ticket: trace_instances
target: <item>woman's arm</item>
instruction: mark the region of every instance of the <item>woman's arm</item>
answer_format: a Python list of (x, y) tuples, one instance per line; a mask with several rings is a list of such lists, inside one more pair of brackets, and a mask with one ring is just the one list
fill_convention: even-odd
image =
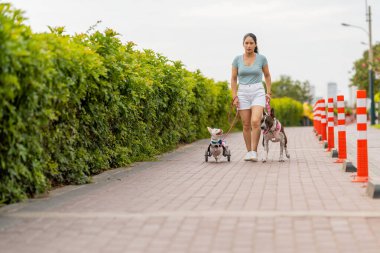
[(234, 105), (238, 106), (237, 89), (237, 80), (238, 70), (237, 68), (233, 66), (232, 68), (231, 77), (231, 87), (233, 103)]
[(271, 76), (269, 70), (268, 64), (266, 64), (262, 69), (263, 71), (266, 85), (266, 89), (267, 95), (269, 95), (271, 98)]

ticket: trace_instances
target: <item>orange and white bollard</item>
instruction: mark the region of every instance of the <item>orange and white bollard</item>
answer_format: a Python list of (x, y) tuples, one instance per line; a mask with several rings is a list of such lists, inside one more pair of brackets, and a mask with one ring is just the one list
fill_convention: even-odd
[(315, 105), (314, 110), (314, 116), (315, 132), (317, 137), (319, 138), (320, 132), (320, 126), (319, 128), (320, 123), (319, 106), (319, 100), (318, 100)]
[(327, 135), (326, 130), (327, 121), (326, 120), (326, 112), (325, 103), (325, 99), (321, 99), (320, 102), (320, 107), (319, 105), (320, 110), (321, 120), (321, 125), (320, 129), (322, 138), (321, 137), (322, 144), (323, 142), (323, 147), (326, 148)]
[(315, 109), (316, 107), (316, 102), (313, 106), (313, 130), (316, 134), (316, 117), (315, 119), (316, 115), (316, 111)]
[(328, 98), (328, 136), (328, 147), (326, 151), (330, 151), (334, 148), (335, 144), (334, 139), (334, 111), (333, 98)]
[(338, 121), (338, 159), (334, 162), (337, 163), (342, 163), (347, 159), (346, 142), (346, 137), (345, 116), (344, 95), (338, 95), (337, 97), (337, 101)]
[(367, 134), (367, 121), (366, 98), (366, 90), (357, 90), (357, 174), (351, 182), (368, 182), (368, 155)]

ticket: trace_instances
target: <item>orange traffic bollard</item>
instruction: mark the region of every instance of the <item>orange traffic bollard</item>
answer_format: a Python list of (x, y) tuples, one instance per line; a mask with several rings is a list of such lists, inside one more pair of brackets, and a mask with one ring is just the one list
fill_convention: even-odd
[(322, 138), (321, 140), (323, 144), (324, 149), (327, 139), (326, 127), (327, 123), (326, 118), (326, 114), (325, 101), (326, 100), (322, 99), (320, 101), (320, 107), (319, 105), (321, 117), (321, 124), (320, 129)]
[(334, 162), (337, 163), (342, 163), (347, 159), (346, 144), (346, 138), (345, 117), (344, 96), (342, 95), (338, 95), (337, 98), (338, 121), (338, 159)]
[(335, 144), (334, 139), (334, 111), (333, 98), (328, 98), (328, 147), (326, 151), (330, 151), (334, 148)]
[(316, 102), (313, 106), (313, 130), (316, 134)]
[(315, 125), (315, 132), (317, 137), (319, 138), (320, 134), (320, 117), (319, 104), (319, 100), (318, 100), (315, 105), (314, 109), (315, 113), (314, 121)]
[(368, 182), (368, 156), (367, 135), (367, 121), (366, 98), (366, 90), (357, 90), (357, 174), (351, 182)]

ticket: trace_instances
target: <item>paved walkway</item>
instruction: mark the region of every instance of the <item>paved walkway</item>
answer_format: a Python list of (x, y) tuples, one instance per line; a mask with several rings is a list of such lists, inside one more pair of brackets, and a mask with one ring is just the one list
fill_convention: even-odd
[[(120, 168), (95, 177), (95, 183), (81, 186), (68, 186), (54, 191), (47, 197), (5, 207), (0, 210), (0, 249), (1, 253), (16, 252), (155, 252), (309, 252), (373, 252), (380, 253), (380, 200), (367, 198), (365, 184), (350, 182), (350, 173), (343, 173), (340, 164), (335, 164), (317, 141), (310, 127), (286, 128), (291, 158), (283, 163), (278, 162), (279, 147), (272, 143), (269, 160), (266, 164), (243, 161), (244, 147), (241, 133), (231, 134), (228, 141), (232, 151), (232, 162), (205, 163), (203, 155), (209, 140), (199, 141), (162, 156), (159, 161), (139, 163), (132, 168)], [(380, 142), (373, 142), (380, 137), (380, 131), (371, 129), (369, 146), (375, 150), (370, 152), (371, 170), (380, 165), (380, 157), (376, 149), (380, 148)], [(354, 147), (349, 147), (349, 157), (355, 163)], [(349, 143), (353, 142), (354, 134), (349, 134)], [(264, 155), (260, 146), (259, 157)]]
[[(380, 178), (380, 129), (371, 128), (368, 124), (367, 128), (368, 148), (369, 176), (373, 178)], [(356, 135), (357, 133), (356, 128), (356, 124), (352, 124), (347, 127), (347, 133), (346, 131), (347, 139), (347, 147), (348, 147), (347, 151), (348, 159), (356, 166), (357, 161), (356, 152), (357, 147), (356, 140)], [(335, 134), (335, 143), (337, 143), (337, 134)]]

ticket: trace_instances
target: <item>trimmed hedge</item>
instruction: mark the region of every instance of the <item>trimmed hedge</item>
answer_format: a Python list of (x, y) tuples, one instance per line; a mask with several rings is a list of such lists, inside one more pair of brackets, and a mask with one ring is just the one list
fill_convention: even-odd
[(127, 165), (135, 161), (146, 159), (174, 148), (180, 143), (188, 143), (200, 138), (209, 137), (206, 126), (228, 128), (227, 117), (231, 97), (227, 82), (217, 82), (202, 75), (199, 71), (193, 72), (186, 70), (181, 62), (171, 60), (150, 50), (137, 51), (132, 43), (123, 44), (118, 38), (115, 31), (108, 29), (104, 32), (96, 32), (71, 36), (63, 35), (63, 28), (52, 28), (50, 33), (34, 33), (24, 24), (23, 12), (14, 9), (8, 4), (0, 4), (0, 157), (0, 203), (12, 203), (45, 191), (54, 185), (87, 183), (91, 181), (91, 175), (96, 174), (108, 169)]
[(302, 121), (303, 113), (303, 105), (299, 102), (291, 98), (285, 97), (281, 97), (283, 98), (273, 98), (271, 101), (271, 107), (274, 109), (275, 117), (279, 119), (284, 126), (297, 126), (301, 125)]

